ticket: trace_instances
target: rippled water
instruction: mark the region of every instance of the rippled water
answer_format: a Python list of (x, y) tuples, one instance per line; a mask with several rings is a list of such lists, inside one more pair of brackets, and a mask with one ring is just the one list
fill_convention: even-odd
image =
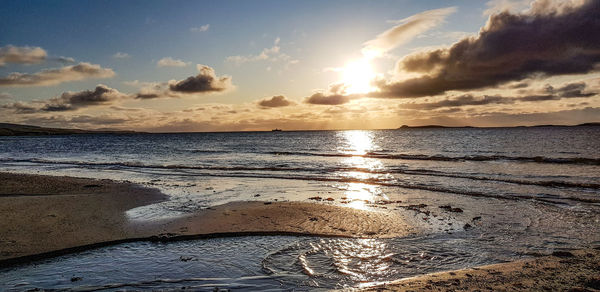
[[(111, 289), (132, 288), (221, 287), (255, 289), (355, 287), (429, 272), (503, 261), (555, 249), (585, 247), (600, 244), (600, 127), (543, 127), (539, 128), (483, 129), (426, 129), (362, 131), (97, 135), (38, 137), (0, 137), (0, 170), (30, 173), (41, 173), (127, 180), (158, 188), (172, 196), (170, 201), (130, 210), (127, 215), (133, 220), (146, 220), (179, 215), (214, 205), (241, 200), (281, 200), (304, 201), (313, 196), (330, 197), (339, 205), (384, 212), (395, 212), (418, 230), (419, 234), (406, 238), (386, 239), (336, 239), (301, 237), (249, 237), (214, 239), (164, 244), (148, 243), (131, 243), (48, 260), (0, 273), (1, 288), (41, 287), (46, 288), (97, 287)], [(81, 281), (71, 282), (70, 277), (82, 277)], [(120, 271), (110, 272), (117, 265)]]
[(23, 266), (2, 270), (3, 283), (0, 287), (9, 290), (24, 290), (39, 287), (59, 289), (97, 290), (148, 289), (166, 288), (177, 289), (184, 287), (188, 289), (212, 290), (216, 287), (245, 290), (317, 289), (354, 287), (358, 285), (412, 276), (435, 271), (460, 268), (502, 260), (502, 255), (489, 253), (480, 245), (458, 236), (430, 236), (425, 245), (418, 244), (424, 238), (370, 239), (344, 239), (278, 236), (264, 237), (252, 237), (225, 238), (169, 243), (128, 243), (41, 261), (32, 266)]

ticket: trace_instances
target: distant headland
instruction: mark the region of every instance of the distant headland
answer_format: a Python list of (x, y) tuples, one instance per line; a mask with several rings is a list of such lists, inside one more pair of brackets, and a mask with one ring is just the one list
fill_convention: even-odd
[(131, 133), (137, 133), (139, 132), (131, 131), (105, 130), (104, 129), (94, 130), (71, 129), (55, 128), (50, 128), (27, 125), (16, 124), (6, 123), (0, 123), (0, 136), (34, 136), (57, 135), (87, 134), (115, 134), (122, 133), (126, 134)]
[(523, 126), (501, 127), (487, 127), (465, 126), (453, 126), (433, 125), (413, 126), (403, 125), (396, 129), (442, 129), (465, 128), (523, 128), (546, 127), (572, 127), (595, 126), (600, 126), (600, 122), (593, 122), (591, 123), (586, 123), (574, 125), (550, 125), (552, 124), (544, 125)]

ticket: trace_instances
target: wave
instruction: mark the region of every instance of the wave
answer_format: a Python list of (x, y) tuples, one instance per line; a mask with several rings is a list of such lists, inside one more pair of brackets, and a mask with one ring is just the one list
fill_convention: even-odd
[(368, 152), (364, 154), (338, 153), (295, 152), (265, 152), (266, 154), (279, 155), (315, 156), (328, 157), (358, 157), (384, 159), (411, 160), (449, 161), (508, 161), (529, 162), (542, 163), (565, 164), (575, 164), (600, 165), (600, 158), (572, 157), (561, 157), (557, 158), (540, 156), (534, 156), (530, 157), (520, 156), (490, 155), (476, 155), (454, 156), (435, 155), (413, 154), (385, 154), (377, 152)]
[[(401, 188), (470, 196), (512, 200), (534, 200), (545, 203), (554, 204), (564, 204), (568, 201), (572, 201), (596, 204), (600, 204), (600, 198), (560, 196), (561, 197), (552, 197), (542, 194), (504, 194), (475, 191), (464, 188), (455, 188), (451, 186), (442, 186), (429, 184), (411, 183), (394, 179), (371, 178), (337, 177), (329, 177), (313, 175), (299, 175), (296, 171), (305, 171), (310, 169), (302, 168), (245, 167), (224, 167), (169, 165), (148, 165), (137, 162), (116, 162), (112, 163), (71, 161), (56, 161), (40, 159), (22, 159), (0, 158), (0, 161), (57, 164), (91, 166), (124, 167), (154, 169), (181, 169), (218, 170), (245, 170), (249, 171), (264, 170), (289, 170), (289, 175), (284, 172), (274, 173), (221, 172), (185, 173), (176, 173), (180, 176), (205, 176), (210, 177), (278, 179), (312, 181), (339, 183), (357, 183)], [(558, 184), (581, 187), (588, 187), (600, 190), (600, 184), (582, 184), (563, 182), (524, 182), (528, 184)], [(425, 175), (434, 171), (412, 170), (416, 174)], [(437, 173), (436, 175), (460, 177), (452, 174)], [(523, 183), (523, 181), (512, 180), (506, 182)], [(351, 168), (347, 170), (359, 171), (359, 170)], [(407, 173), (411, 170), (401, 170)], [(379, 173), (390, 173), (382, 171)]]
[[(139, 162), (95, 162), (73, 161), (66, 161), (42, 159), (35, 158), (29, 159), (0, 158), (0, 162), (30, 163), (74, 165), (96, 167), (115, 167), (136, 168), (159, 169), (186, 170), (228, 171), (284, 172), (325, 174), (334, 175), (333, 179), (339, 179), (344, 180), (348, 178), (339, 175), (348, 172), (357, 172), (371, 174), (399, 174), (425, 176), (443, 177), (507, 183), (522, 185), (530, 185), (546, 187), (579, 188), (599, 190), (600, 184), (596, 183), (560, 181), (554, 180), (527, 180), (508, 178), (485, 176), (474, 174), (470, 175), (452, 172), (444, 172), (426, 169), (405, 169), (401, 168), (383, 169), (371, 169), (351, 167), (316, 168), (290, 167), (285, 164), (281, 164), (276, 166), (254, 167), (246, 166), (195, 166), (174, 164), (170, 165), (146, 164)], [(391, 180), (380, 178), (369, 178), (370, 180), (385, 183)], [(313, 180), (319, 180), (324, 178), (313, 175), (314, 176), (306, 176)], [(267, 177), (277, 178), (274, 174)], [(203, 175), (212, 175), (205, 172)]]

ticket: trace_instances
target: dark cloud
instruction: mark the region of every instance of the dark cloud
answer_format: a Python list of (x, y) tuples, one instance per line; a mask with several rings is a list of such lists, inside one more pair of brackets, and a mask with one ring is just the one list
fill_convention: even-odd
[(494, 126), (512, 126), (550, 124), (559, 125), (572, 125), (584, 123), (592, 121), (597, 121), (600, 114), (600, 108), (596, 107), (588, 107), (580, 109), (571, 109), (551, 112), (517, 113), (492, 112), (466, 116), (462, 115), (456, 116), (445, 115), (432, 117), (427, 116), (421, 117), (416, 117), (415, 119), (407, 121), (407, 124), (414, 125), (423, 125), (440, 124), (450, 126), (462, 126), (473, 125), (485, 127)]
[(598, 69), (600, 61), (600, 0), (586, 0), (581, 6), (562, 9), (558, 12), (548, 12), (549, 8), (534, 9), (525, 14), (513, 14), (506, 12), (492, 15), (477, 37), (466, 38), (456, 43), (451, 47), (407, 56), (398, 63), (398, 69), (403, 71), (423, 73), (423, 76), (397, 82), (379, 81), (377, 85), (382, 91), (378, 93), (372, 93), (371, 96), (393, 98), (431, 96), (441, 94), (450, 90), (469, 90), (495, 86), (511, 81), (517, 81), (532, 77), (587, 73)]
[(537, 101), (558, 100), (566, 98), (583, 98), (592, 97), (598, 94), (598, 92), (586, 91), (587, 85), (585, 82), (577, 82), (564, 85), (558, 88), (556, 88), (548, 84), (544, 88), (541, 93), (524, 96), (517, 98), (518, 100), (523, 101)]
[(78, 92), (65, 92), (59, 97), (50, 99), (48, 103), (41, 108), (42, 111), (68, 111), (90, 106), (110, 104), (113, 101), (118, 99), (127, 97), (128, 96), (119, 92), (119, 91), (100, 84), (93, 90), (86, 90)]
[(160, 95), (156, 93), (137, 93), (135, 96), (136, 99), (152, 99), (160, 97)]
[(525, 102), (538, 102), (552, 100), (557, 100), (571, 98), (587, 98), (596, 96), (599, 92), (586, 92), (587, 83), (583, 82), (565, 84), (557, 89), (547, 84), (541, 92), (533, 92), (532, 94), (514, 97), (507, 97), (496, 95), (485, 95), (481, 97), (476, 97), (470, 94), (467, 94), (452, 98), (447, 98), (439, 101), (418, 103), (407, 103), (402, 105), (402, 108), (421, 110), (431, 110), (440, 108), (484, 105), (493, 104), (512, 104), (518, 101)]
[(350, 95), (338, 94), (335, 93), (331, 94), (320, 93), (316, 93), (305, 99), (305, 103), (311, 104), (324, 105), (338, 105), (348, 103), (352, 98)]
[(169, 90), (174, 92), (187, 93), (201, 93), (220, 92), (228, 89), (232, 87), (231, 81), (231, 77), (227, 76), (217, 77), (213, 68), (199, 64), (197, 67), (200, 73), (196, 76), (192, 76), (182, 81), (173, 81), (169, 83)]
[(293, 102), (289, 100), (285, 97), (281, 95), (277, 96), (274, 96), (270, 98), (266, 98), (258, 101), (257, 104), (261, 107), (265, 108), (282, 107), (288, 106), (293, 104)]
[(339, 105), (344, 104), (349, 102), (353, 99), (363, 97), (362, 95), (358, 94), (347, 94), (346, 91), (348, 85), (343, 83), (335, 83), (331, 84), (326, 92), (318, 92), (308, 97), (304, 98), (304, 102), (309, 104), (324, 105)]
[(15, 102), (15, 103), (0, 105), (0, 108), (14, 111), (15, 113), (22, 114), (29, 114), (34, 113), (38, 111), (38, 108), (32, 106), (21, 102)]
[(545, 89), (549, 93), (558, 95), (559, 97), (566, 98), (590, 97), (599, 93), (595, 92), (584, 92), (587, 86), (586, 82), (578, 82), (576, 83), (572, 83), (568, 84), (556, 89), (550, 85), (547, 85)]
[(19, 47), (8, 45), (0, 48), (0, 66), (4, 66), (6, 63), (27, 64), (34, 64), (39, 63), (45, 61), (47, 54), (45, 50), (39, 47)]
[(108, 68), (103, 68), (99, 65), (83, 62), (76, 65), (63, 67), (54, 69), (47, 69), (33, 74), (21, 73), (12, 73), (5, 77), (0, 77), (0, 86), (42, 86), (59, 84), (64, 82), (80, 80), (91, 78), (106, 78), (113, 77), (115, 74), (113, 70)]
[(410, 103), (402, 105), (403, 108), (423, 110), (428, 110), (446, 107), (458, 107), (472, 105), (502, 104), (514, 103), (513, 99), (500, 96), (493, 96), (485, 95), (482, 97), (476, 97), (467, 93), (466, 95), (462, 95), (452, 99), (446, 99), (439, 101), (435, 102), (423, 103)]
[(129, 120), (124, 118), (107, 116), (96, 116), (82, 115), (78, 115), (80, 116), (75, 116), (69, 119), (69, 122), (81, 124), (81, 123), (97, 125), (111, 125), (122, 124), (128, 122)]

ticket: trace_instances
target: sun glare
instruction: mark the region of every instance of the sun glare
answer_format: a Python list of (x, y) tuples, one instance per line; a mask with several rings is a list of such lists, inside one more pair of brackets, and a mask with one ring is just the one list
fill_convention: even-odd
[(348, 86), (346, 92), (351, 94), (362, 93), (366, 93), (372, 91), (371, 81), (375, 78), (375, 74), (368, 58), (363, 58), (358, 60), (347, 63), (342, 71), (343, 77), (342, 75), (343, 81)]

